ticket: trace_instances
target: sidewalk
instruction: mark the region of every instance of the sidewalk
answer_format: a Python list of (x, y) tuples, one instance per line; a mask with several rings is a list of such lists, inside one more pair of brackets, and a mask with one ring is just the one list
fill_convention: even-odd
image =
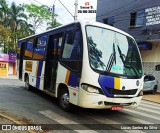
[(160, 92), (157, 92), (155, 95), (151, 94), (147, 94), (147, 93), (143, 95), (143, 98), (141, 99), (153, 102), (158, 103), (160, 104)]
[(157, 93), (155, 95), (148, 93), (144, 93), (143, 98), (141, 99), (145, 100), (150, 101), (157, 103), (159, 103), (160, 105), (160, 87), (158, 87)]
[(17, 79), (19, 78), (15, 75), (9, 75), (6, 77), (0, 76), (0, 78), (5, 79)]

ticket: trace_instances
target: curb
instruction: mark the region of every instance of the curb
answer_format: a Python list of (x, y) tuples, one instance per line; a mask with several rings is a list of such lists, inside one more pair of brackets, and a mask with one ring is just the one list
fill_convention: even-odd
[(6, 77), (0, 77), (0, 79), (18, 79), (18, 77), (14, 76), (10, 76)]
[(155, 103), (157, 104), (160, 104), (160, 103), (158, 103), (158, 102), (145, 99), (142, 99), (142, 100)]
[[(0, 116), (11, 121), (16, 124), (19, 125), (24, 124), (22, 123), (21, 122), (14, 119), (10, 117), (0, 113)], [(37, 133), (31, 130), (30, 130), (26, 132), (33, 133)]]
[[(158, 90), (158, 93), (157, 91), (155, 95), (152, 95), (153, 97), (156, 96), (156, 97), (153, 101), (151, 97), (151, 100), (149, 97), (151, 96), (146, 96), (144, 99), (142, 96), (142, 100), (149, 101), (155, 103), (160, 104), (160, 93)], [(159, 98), (157, 98), (158, 96)], [(158, 102), (157, 103), (157, 101), (158, 101)]]

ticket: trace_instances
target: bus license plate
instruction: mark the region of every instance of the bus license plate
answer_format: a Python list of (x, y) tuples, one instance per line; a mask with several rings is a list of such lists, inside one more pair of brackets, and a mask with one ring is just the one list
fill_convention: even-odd
[(112, 105), (111, 110), (122, 110), (123, 108), (123, 106), (113, 106)]

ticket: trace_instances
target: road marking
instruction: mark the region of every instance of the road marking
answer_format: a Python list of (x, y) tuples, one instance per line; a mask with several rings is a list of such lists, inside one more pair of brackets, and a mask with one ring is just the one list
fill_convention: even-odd
[(146, 117), (160, 121), (158, 120), (160, 120), (157, 116), (153, 116), (149, 114), (145, 114), (137, 111), (135, 110), (127, 109), (122, 110), (128, 112), (132, 113)]
[(141, 119), (131, 116), (122, 114), (118, 116), (131, 120), (132, 121), (134, 121), (142, 124), (146, 123), (144, 124), (154, 124), (152, 123)]
[(158, 107), (154, 105), (153, 106), (151, 105), (146, 104), (142, 103), (141, 103), (139, 107), (141, 107), (141, 105), (144, 106), (148, 108), (149, 107), (153, 109), (159, 109), (160, 111), (160, 107)]
[[(121, 124), (122, 125), (122, 123), (117, 122), (107, 118), (104, 118), (104, 117), (92, 114), (88, 114), (90, 115), (85, 116), (87, 115), (82, 115), (85, 117), (89, 117), (87, 118), (93, 119), (100, 122), (104, 124), (112, 124), (112, 127), (118, 128), (117, 127), (116, 123), (117, 124)], [(124, 132), (131, 133), (135, 133), (135, 131), (137, 131), (139, 133), (146, 133), (140, 130), (122, 130)], [(124, 128), (125, 126), (125, 124), (123, 124)]]
[(84, 130), (73, 130), (80, 133), (86, 132), (95, 133), (99, 133), (93, 130), (91, 130), (85, 126), (84, 126), (77, 122), (71, 120), (67, 118), (57, 114), (57, 113), (54, 112), (49, 110), (44, 110), (46, 111), (40, 111), (38, 112), (53, 120), (63, 125), (64, 124), (79, 124), (82, 129), (86, 129)]
[(156, 111), (154, 110), (141, 107), (138, 107), (138, 109), (152, 113), (156, 113), (156, 114), (160, 115), (160, 112), (158, 111)]
[(143, 100), (141, 100), (140, 105), (142, 103), (152, 105), (159, 107), (160, 107), (160, 104), (156, 103)]
[[(18, 125), (24, 124), (25, 123), (21, 123), (21, 122), (14, 119), (10, 117), (0, 113), (0, 116), (5, 118), (9, 120)], [(31, 130), (27, 131), (30, 133), (37, 133)]]
[(49, 110), (44, 110), (46, 111), (40, 111), (38, 112), (44, 115), (57, 122), (61, 124), (80, 124), (78, 123), (73, 121), (62, 116), (57, 114), (57, 113), (54, 112)]

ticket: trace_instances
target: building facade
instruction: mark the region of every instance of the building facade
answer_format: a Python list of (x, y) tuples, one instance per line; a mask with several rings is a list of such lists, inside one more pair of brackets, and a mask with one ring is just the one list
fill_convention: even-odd
[(98, 0), (97, 3), (97, 10), (96, 21), (111, 25), (120, 29), (130, 34), (135, 38), (138, 43), (138, 44), (142, 58), (144, 71), (147, 74), (153, 74), (159, 82), (160, 85), (160, 0)]
[(9, 54), (0, 54), (0, 76), (5, 77), (7, 77), (9, 75), (16, 75), (16, 54), (15, 53), (11, 53)]

